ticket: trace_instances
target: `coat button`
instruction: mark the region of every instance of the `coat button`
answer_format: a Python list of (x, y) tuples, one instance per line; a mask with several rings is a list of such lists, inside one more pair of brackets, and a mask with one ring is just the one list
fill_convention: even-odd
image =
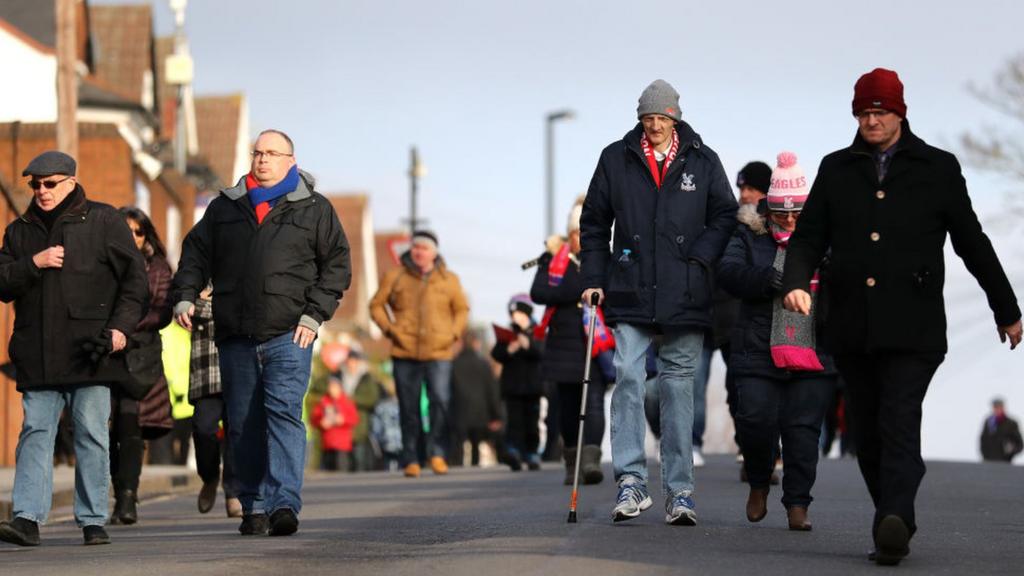
[(868, 277), (866, 280), (866, 285), (869, 287), (874, 287), (876, 284), (876, 280), (872, 277)]
[(677, 244), (681, 244), (683, 243), (685, 239), (683, 235), (678, 235), (675, 239), (675, 240)]
[(871, 232), (870, 237), (871, 241), (876, 242), (880, 240), (880, 234), (876, 232)]
[(876, 193), (876, 198), (880, 200), (885, 198), (886, 194), (884, 190), (878, 190)]

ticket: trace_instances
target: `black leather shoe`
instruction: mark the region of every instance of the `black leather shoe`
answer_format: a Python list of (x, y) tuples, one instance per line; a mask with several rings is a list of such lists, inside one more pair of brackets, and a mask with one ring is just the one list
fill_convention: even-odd
[(261, 536), (267, 534), (269, 527), (269, 522), (266, 514), (243, 514), (242, 521), (238, 529), (240, 533), (245, 536)]
[(289, 508), (284, 508), (274, 511), (271, 515), (269, 521), (269, 536), (286, 536), (294, 534), (297, 530), (299, 522), (297, 517), (293, 511)]
[(36, 522), (20, 517), (8, 522), (0, 522), (0, 541), (2, 541), (21, 546), (36, 546), (40, 545), (40, 540), (38, 524)]
[(218, 482), (204, 482), (198, 496), (197, 503), (198, 511), (202, 514), (208, 513), (213, 507), (216, 501), (218, 486)]
[(85, 545), (103, 545), (111, 543), (111, 539), (102, 526), (91, 525), (83, 527), (83, 536)]
[(875, 538), (875, 562), (880, 565), (893, 566), (897, 565), (910, 553), (909, 546), (910, 532), (903, 520), (897, 515), (887, 515), (879, 523)]
[(135, 491), (131, 490), (123, 490), (115, 492), (115, 502), (114, 511), (112, 515), (116, 523), (127, 525), (133, 525), (138, 521), (137, 506), (137, 496)]

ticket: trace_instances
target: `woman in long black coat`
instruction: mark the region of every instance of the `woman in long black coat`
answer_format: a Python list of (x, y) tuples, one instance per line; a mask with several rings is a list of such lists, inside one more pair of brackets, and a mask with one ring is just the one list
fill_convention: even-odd
[[(115, 497), (115, 505), (110, 523), (133, 524), (137, 521), (137, 493), (142, 466), (144, 444), (142, 436), (152, 437), (166, 432), (173, 426), (169, 395), (165, 378), (161, 375), (147, 396), (141, 401), (134, 400), (115, 388), (112, 391), (112, 402), (110, 440), (110, 465)], [(149, 305), (147, 313), (137, 324), (133, 340), (147, 333), (154, 334), (169, 324), (172, 318), (172, 304), (169, 297), (172, 273), (166, 259), (166, 251), (149, 217), (140, 208), (124, 207), (120, 209), (131, 229), (137, 248), (144, 254), (149, 288)]]

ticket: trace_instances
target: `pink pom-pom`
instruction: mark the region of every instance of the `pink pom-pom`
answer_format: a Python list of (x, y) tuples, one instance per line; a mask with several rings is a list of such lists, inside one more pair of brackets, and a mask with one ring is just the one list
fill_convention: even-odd
[(797, 161), (797, 157), (795, 153), (786, 151), (788, 152), (780, 152), (777, 157), (777, 163), (779, 168), (785, 169), (790, 168), (796, 165)]

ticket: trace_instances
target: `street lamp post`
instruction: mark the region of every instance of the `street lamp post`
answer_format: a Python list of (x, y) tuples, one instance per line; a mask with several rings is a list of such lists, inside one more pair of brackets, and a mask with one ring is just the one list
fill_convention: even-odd
[(575, 116), (572, 110), (565, 109), (548, 113), (546, 117), (546, 135), (545, 142), (546, 164), (546, 184), (545, 188), (546, 200), (546, 237), (553, 235), (555, 230), (554, 219), (554, 122), (571, 119)]
[(417, 204), (418, 180), (426, 175), (426, 168), (420, 161), (417, 149), (414, 145), (410, 151), (410, 166), (408, 174), (410, 178), (410, 216), (409, 220), (410, 232), (410, 236), (416, 232), (419, 226), (420, 221), (417, 216)]

